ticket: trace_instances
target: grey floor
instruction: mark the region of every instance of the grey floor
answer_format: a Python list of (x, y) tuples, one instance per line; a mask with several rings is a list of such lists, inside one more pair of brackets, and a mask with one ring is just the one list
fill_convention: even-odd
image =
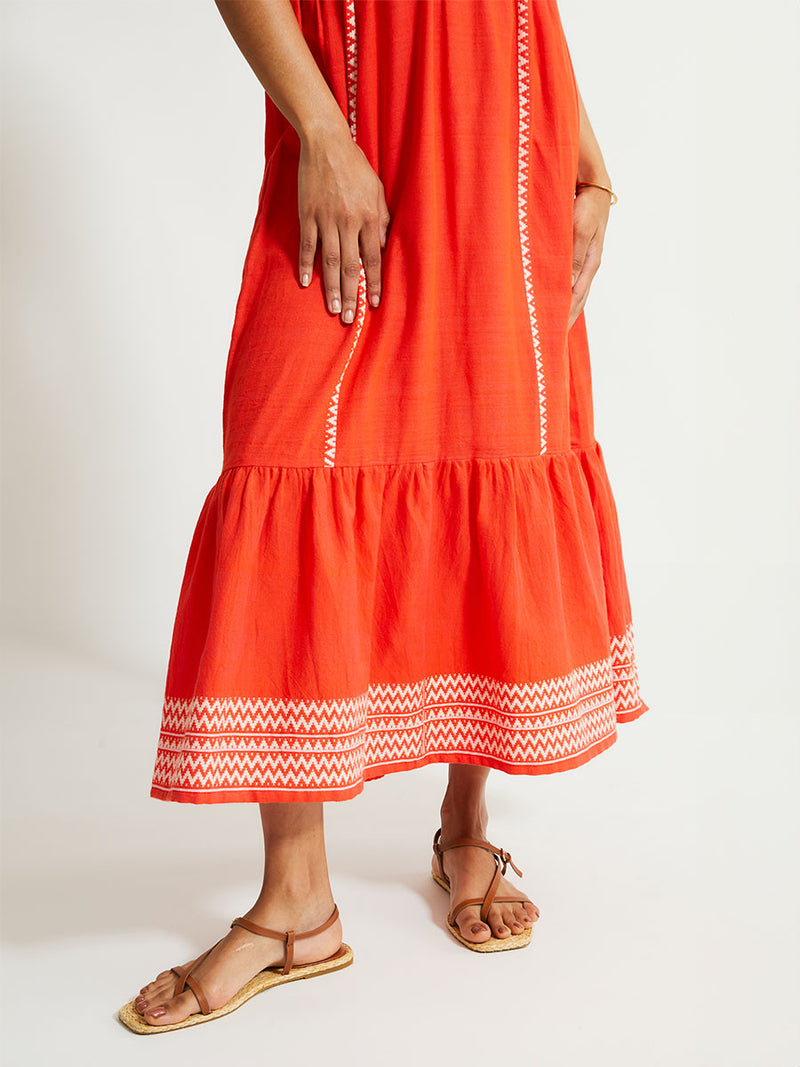
[(148, 798), (160, 699), (160, 679), (128, 677), (111, 668), (20, 645), (8, 645), (4, 757), (4, 1043), (8, 1065), (222, 1063), (432, 1064), (533, 1062), (549, 1067), (799, 1067), (798, 1023), (797, 721), (771, 708), (767, 732), (745, 728), (749, 716), (704, 716), (661, 705), (620, 730), (618, 743), (581, 769), (531, 778), (493, 774), (490, 779), (490, 837), (510, 850), (525, 874), (520, 884), (542, 910), (531, 948), (488, 956), (467, 952), (443, 930), (447, 898), (428, 876), (430, 849), (446, 767), (434, 766), (373, 781), (356, 800), (325, 806), (331, 880), (356, 963), (338, 974), (267, 991), (221, 1021), (147, 1039), (131, 1034), (116, 1020), (116, 1010), (159, 970), (192, 957), (223, 934), (231, 918), (250, 906), (262, 870), (257, 807), (246, 805), (188, 806)]

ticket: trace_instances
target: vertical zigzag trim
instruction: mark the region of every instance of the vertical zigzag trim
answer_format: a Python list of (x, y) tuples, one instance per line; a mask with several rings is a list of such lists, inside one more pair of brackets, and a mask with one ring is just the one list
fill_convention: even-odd
[[(330, 467), (335, 465), (335, 458), (340, 390), (345, 373), (359, 340), (366, 313), (366, 284), (365, 271), (362, 263), (358, 283), (356, 316), (353, 326), (355, 335), (346, 360), (329, 402), (325, 425), (323, 464)], [(358, 70), (358, 47), (355, 12), (355, 0), (345, 0), (346, 67), (348, 119), (353, 140), (356, 141), (356, 105)]]
[(529, 144), (531, 128), (530, 103), (530, 57), (528, 11), (529, 0), (517, 0), (517, 15), (518, 108), (519, 112), (518, 143), (518, 216), (523, 275), (536, 365), (539, 412), (540, 416), (540, 455), (547, 451), (547, 425), (544, 369), (539, 336), (534, 299), (528, 218), (528, 179), (530, 167), (530, 151)]

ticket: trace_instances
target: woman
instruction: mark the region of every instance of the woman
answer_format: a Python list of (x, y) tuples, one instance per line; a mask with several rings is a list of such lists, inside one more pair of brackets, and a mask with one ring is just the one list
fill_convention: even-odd
[(372, 779), (437, 761), (451, 764), (432, 856), (432, 875), (450, 894), (449, 930), (469, 950), (492, 951), (527, 945), (539, 909), (506, 873), (511, 856), (487, 840), (486, 781), (491, 768), (523, 775), (576, 768), (615, 743), (618, 725), (643, 715), (616, 511), (593, 421), (590, 367), (583, 307), (598, 266), (613, 192), (577, 87), (555, 0), (216, 0), (222, 17), (266, 93), (266, 167), (236, 310), (225, 381), (222, 473), (206, 499), (191, 545), (177, 611), (151, 796), (180, 803), (258, 802), (266, 852), (263, 884), (253, 908), (196, 961), (161, 972), (120, 1015), (133, 1030), (149, 1033), (217, 1018), (262, 989), (305, 974), (326, 974), (352, 962), (327, 874), (322, 804), (352, 798)]

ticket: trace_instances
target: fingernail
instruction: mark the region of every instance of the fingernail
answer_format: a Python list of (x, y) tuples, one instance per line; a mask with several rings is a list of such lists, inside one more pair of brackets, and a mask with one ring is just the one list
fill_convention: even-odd
[(370, 298), (370, 303), (371, 301), (372, 306), (378, 306), (380, 298), (379, 294), (373, 293)]
[(346, 323), (349, 323), (353, 321), (353, 309), (349, 308), (343, 313), (343, 318)]
[(338, 298), (334, 297), (332, 301), (331, 306), (333, 311), (338, 312), (341, 307), (340, 302)]
[(310, 279), (309, 275), (306, 273), (304, 273), (301, 278), (301, 283), (303, 287), (308, 286)]

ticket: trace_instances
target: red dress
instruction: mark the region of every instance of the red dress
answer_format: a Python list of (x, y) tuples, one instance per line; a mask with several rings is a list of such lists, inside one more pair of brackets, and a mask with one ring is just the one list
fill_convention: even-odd
[(567, 330), (571, 293), (573, 199), (578, 160), (579, 116), (576, 81), (555, 0), (291, 0), (303, 34), (360, 147), (384, 184), (391, 222), (382, 260), (383, 297), (377, 310), (367, 306), (362, 268), (355, 320), (349, 325), (325, 309), (318, 261), (308, 290), (297, 282), (299, 235), (297, 203), (298, 135), (266, 95), (265, 171), (236, 308), (224, 386), (222, 471), (202, 507), (190, 547), (172, 637), (151, 797), (184, 802), (343, 800), (359, 794), (368, 780), (435, 762), (477, 764), (516, 774), (548, 773), (578, 767), (616, 742), (618, 725), (643, 715), (616, 508), (594, 427), (589, 354), (584, 314)]

